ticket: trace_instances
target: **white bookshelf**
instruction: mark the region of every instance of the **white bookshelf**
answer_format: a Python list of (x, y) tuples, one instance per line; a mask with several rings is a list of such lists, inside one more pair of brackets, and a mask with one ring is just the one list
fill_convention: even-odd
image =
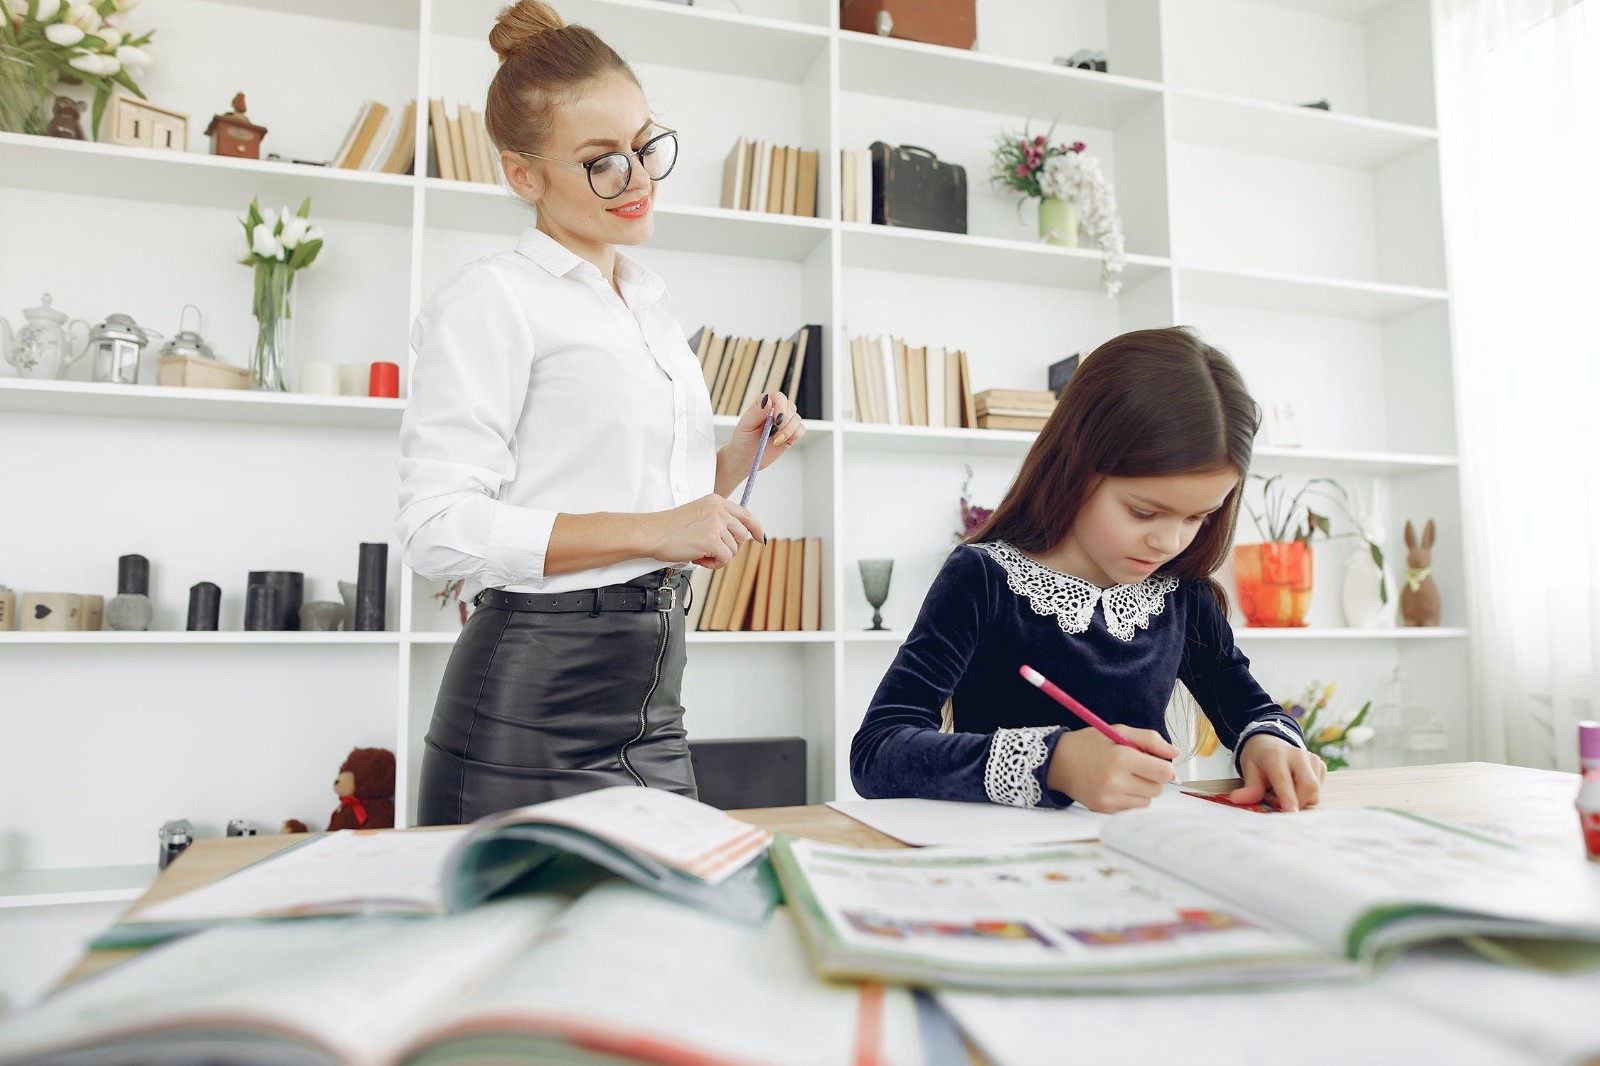
[[(1257, 470), (1385, 486), (1391, 497), (1390, 557), (1400, 569), (1402, 520), (1436, 517), (1446, 626), (1431, 631), (1345, 629), (1337, 600), (1348, 540), (1320, 544), (1310, 627), (1239, 634), (1268, 690), (1287, 695), (1315, 676), (1373, 695), (1390, 678), (1453, 725), (1448, 756), (1464, 757), (1467, 660), (1457, 455), (1427, 0), (979, 0), (979, 49), (972, 53), (839, 31), (833, 0), (743, 0), (743, 11), (642, 0), (557, 0), (570, 19), (592, 25), (631, 59), (662, 122), (681, 130), (685, 155), (660, 194), (655, 239), (637, 254), (666, 278), (684, 328), (776, 337), (809, 322), (825, 326), (825, 412), (796, 453), (764, 474), (753, 504), (772, 535), (824, 537), (824, 626), (814, 634), (693, 634), (685, 697), (693, 737), (799, 735), (809, 741), (811, 800), (848, 796), (847, 741), (951, 542), (966, 464), (978, 503), (997, 504), (1034, 435), (856, 424), (848, 368), (837, 357), (849, 335), (887, 333), (970, 352), (975, 387), (1042, 387), (1047, 364), (1129, 329), (1188, 322), (1233, 354), (1260, 400), (1293, 402), (1303, 438), (1295, 447), (1262, 441)], [(402, 815), (409, 812), (434, 692), (459, 625), (392, 550), (386, 633), (239, 633), (246, 570), (304, 570), (310, 599), (338, 599), (334, 579), (354, 580), (357, 543), (390, 537), (401, 400), (99, 385), (80, 361), (60, 383), (18, 380), (0, 364), (0, 468), (9, 521), (0, 524), (0, 583), (113, 594), (117, 555), (136, 550), (152, 559), (155, 633), (0, 634), (7, 693), (0, 716), (0, 903), (30, 914), (98, 892), (136, 893), (160, 822), (187, 816), (207, 835), (235, 816), (267, 825), (332, 809), (327, 781), (350, 746), (383, 745), (398, 752)], [(205, 336), (223, 357), (242, 364), (253, 336), (247, 270), (234, 264), (244, 206), (311, 203), (328, 240), (322, 263), (298, 282), (297, 357), (400, 364), (406, 394), (410, 321), (438, 279), (456, 264), (509, 247), (532, 213), (496, 186), (206, 156), (204, 122), (242, 88), (270, 150), (288, 158), (328, 158), (362, 99), (480, 101), (494, 64), (485, 37), (502, 0), (146, 0), (131, 18), (155, 30), (159, 62), (141, 83), (153, 101), (190, 115), (188, 155), (0, 134), (0, 222), (15, 253), (0, 257), (0, 309), (13, 323), (48, 290), (59, 309), (94, 322), (121, 310), (170, 337), (184, 303), (202, 308)], [(1095, 252), (1039, 245), (1033, 211), (988, 186), (988, 153), (997, 132), (1057, 122), (1058, 137), (1085, 140), (1116, 184), (1129, 250), (1122, 295), (1104, 297)], [(839, 222), (837, 152), (877, 140), (921, 145), (968, 169), (969, 234), (953, 235)], [(718, 207), (723, 157), (741, 134), (820, 151), (817, 219), (728, 211)], [(895, 558), (886, 633), (870, 633), (855, 561)], [(188, 586), (204, 579), (224, 587), (224, 633), (181, 633)], [(94, 737), (93, 790), (59, 788), (64, 736)], [(1108, 49), (1110, 73), (1068, 70), (1049, 61), (1084, 46)], [(1295, 106), (1327, 96), (1331, 113)], [(153, 344), (141, 380), (155, 379)]]

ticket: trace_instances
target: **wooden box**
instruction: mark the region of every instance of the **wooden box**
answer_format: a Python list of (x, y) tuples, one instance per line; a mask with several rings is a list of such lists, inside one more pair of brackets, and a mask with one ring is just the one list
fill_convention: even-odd
[(103, 120), (105, 133), (103, 139), (109, 142), (123, 145), (181, 152), (187, 152), (188, 136), (188, 121), (185, 115), (152, 105), (148, 102), (119, 94), (112, 94)]
[(248, 370), (215, 360), (196, 356), (166, 355), (159, 358), (158, 384), (165, 386), (178, 386), (233, 389), (244, 389), (250, 386), (250, 374)]
[(840, 0), (840, 24), (842, 29), (963, 49), (973, 49), (977, 36), (975, 0)]

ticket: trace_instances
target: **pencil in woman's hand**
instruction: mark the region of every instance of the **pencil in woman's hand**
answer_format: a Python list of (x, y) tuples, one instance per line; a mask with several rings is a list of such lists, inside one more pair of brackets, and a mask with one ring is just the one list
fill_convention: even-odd
[(1061, 689), (1028, 664), (1020, 667), (1021, 676), (1091, 726), (1119, 745), (1128, 746), (1140, 751), (1146, 750), (1122, 734), (1069, 694)]

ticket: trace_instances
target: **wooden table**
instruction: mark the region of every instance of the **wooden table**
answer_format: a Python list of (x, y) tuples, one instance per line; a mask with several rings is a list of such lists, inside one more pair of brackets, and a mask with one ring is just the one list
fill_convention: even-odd
[[(1340, 771), (1326, 777), (1321, 804), (1324, 808), (1390, 807), (1470, 825), (1530, 847), (1581, 854), (1583, 848), (1573, 803), (1578, 785), (1577, 775), (1487, 763), (1467, 763), (1414, 767)], [(211, 882), (304, 838), (275, 835), (197, 840), (130, 908), (130, 912)], [(901, 843), (824, 805), (738, 810), (733, 816), (793, 836), (859, 848), (899, 848)], [(88, 952), (62, 979), (63, 986), (137, 954), (138, 949)], [(1212, 792), (1225, 791), (1240, 783), (1235, 780), (1186, 783), (1185, 787)], [(427, 828), (400, 832), (428, 832)]]

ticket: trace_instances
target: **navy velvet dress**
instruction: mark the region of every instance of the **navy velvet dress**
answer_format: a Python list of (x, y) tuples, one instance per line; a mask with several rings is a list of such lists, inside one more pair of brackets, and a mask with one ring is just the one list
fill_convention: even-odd
[[(904, 643), (882, 681), (851, 746), (852, 779), (857, 792), (866, 798), (908, 797), (997, 802), (1023, 806), (1063, 806), (1071, 799), (1044, 786), (1049, 757), (1063, 731), (1088, 727), (1018, 674), (1022, 663), (1032, 666), (1110, 723), (1165, 732), (1165, 711), (1177, 679), (1182, 681), (1213, 723), (1223, 744), (1236, 751), (1244, 738), (1265, 729), (1303, 747), (1298, 726), (1269, 697), (1249, 672), (1248, 659), (1235, 647), (1231, 628), (1205, 582), (1155, 574), (1138, 584), (1101, 589), (1091, 582), (1049, 569), (1002, 541), (956, 547), (942, 566)], [(952, 700), (954, 732), (939, 732), (945, 700)]]

